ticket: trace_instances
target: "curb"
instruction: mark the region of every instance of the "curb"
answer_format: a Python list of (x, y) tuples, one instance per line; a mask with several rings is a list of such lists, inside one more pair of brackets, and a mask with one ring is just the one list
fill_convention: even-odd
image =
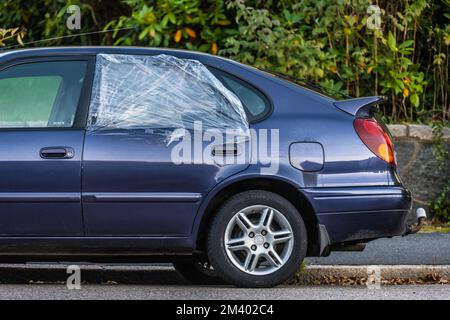
[[(353, 266), (349, 265), (329, 266), (308, 266), (297, 273), (289, 285), (365, 285), (369, 275), (368, 270), (379, 270), (382, 284), (398, 284), (431, 283), (450, 284), (450, 265), (375, 265)], [(133, 265), (106, 265), (83, 265), (77, 264), (81, 270), (81, 278), (83, 283), (96, 284), (125, 284), (158, 285), (189, 285), (170, 265), (143, 265), (139, 266)], [(69, 264), (0, 264), (0, 284), (57, 283), (65, 283), (69, 275), (66, 271)]]
[(431, 283), (450, 284), (450, 265), (373, 265), (351, 266), (352, 265), (326, 266), (309, 266), (295, 275), (292, 284), (303, 285), (335, 284), (342, 285), (365, 285), (369, 276), (373, 279), (376, 272), (379, 272), (381, 284), (402, 284), (425, 283)]

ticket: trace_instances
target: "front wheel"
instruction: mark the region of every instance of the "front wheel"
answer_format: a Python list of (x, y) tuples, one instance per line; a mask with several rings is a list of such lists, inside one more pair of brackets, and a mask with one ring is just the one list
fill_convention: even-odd
[(267, 191), (257, 190), (240, 193), (230, 198), (218, 211), (214, 218), (207, 240), (207, 253), (212, 265), (219, 275), (229, 283), (239, 287), (272, 287), (282, 283), (292, 277), (300, 265), (306, 254), (307, 246), (307, 233), (301, 215), (289, 201), (277, 194)]

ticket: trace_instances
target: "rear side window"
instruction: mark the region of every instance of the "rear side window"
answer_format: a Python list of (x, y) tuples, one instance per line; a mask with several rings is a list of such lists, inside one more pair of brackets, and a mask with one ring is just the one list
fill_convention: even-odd
[(217, 69), (211, 68), (210, 71), (230, 90), (239, 98), (244, 106), (249, 122), (255, 122), (265, 117), (270, 111), (270, 104), (267, 98), (257, 89), (253, 87), (249, 84), (235, 77)]
[(35, 128), (58, 127), (72, 127), (74, 122), (87, 65), (87, 61), (55, 61), (53, 62), (38, 62), (15, 65), (0, 72), (0, 128)]
[(248, 134), (248, 122), (245, 110), (240, 100), (217, 79), (203, 64), (196, 60), (178, 58), (173, 56), (163, 54), (150, 56), (113, 54), (98, 54), (97, 58), (87, 127), (90, 132), (119, 129), (165, 131), (175, 129), (200, 130), (197, 125), (201, 125), (201, 130), (213, 129), (223, 132), (229, 129), (240, 132), (244, 135)]

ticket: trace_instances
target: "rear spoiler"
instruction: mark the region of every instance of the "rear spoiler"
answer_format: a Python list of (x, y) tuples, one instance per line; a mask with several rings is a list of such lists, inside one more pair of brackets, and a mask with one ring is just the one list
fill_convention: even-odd
[(381, 104), (387, 101), (386, 97), (380, 96), (372, 96), (366, 97), (356, 98), (333, 102), (334, 106), (341, 110), (354, 116), (372, 116), (378, 109), (377, 105)]

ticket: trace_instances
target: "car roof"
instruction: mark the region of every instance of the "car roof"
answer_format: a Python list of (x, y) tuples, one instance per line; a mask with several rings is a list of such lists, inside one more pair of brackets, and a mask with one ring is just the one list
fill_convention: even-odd
[[(37, 54), (41, 55), (44, 54), (90, 54), (95, 55), (95, 54), (108, 52), (111, 53), (115, 52), (140, 53), (146, 52), (150, 54), (153, 53), (161, 53), (165, 52), (169, 53), (178, 52), (195, 52), (191, 51), (179, 49), (159, 48), (149, 47), (127, 46), (57, 46), (55, 47), (46, 47), (24, 48), (19, 47), (15, 49), (8, 50), (4, 50), (1, 54), (16, 54), (20, 52), (27, 52), (32, 55)], [(210, 55), (205, 53), (196, 52), (197, 54), (206, 55)]]
[(64, 46), (62, 47), (50, 47), (28, 48), (21, 48), (10, 50), (0, 50), (0, 62), (3, 60), (52, 56), (63, 56), (68, 55), (73, 56), (80, 55), (85, 56), (101, 54), (113, 54), (146, 55), (152, 55), (165, 54), (187, 59), (193, 59), (212, 66), (234, 65), (252, 72), (262, 74), (262, 71), (255, 68), (227, 58), (202, 52), (188, 50), (165, 48), (142, 47), (132, 46)]
[(108, 54), (132, 54), (147, 55), (164, 54), (193, 59), (212, 61), (221, 61), (239, 65), (239, 66), (244, 67), (251, 68), (251, 67), (229, 59), (215, 55), (196, 51), (192, 51), (177, 49), (162, 48), (142, 47), (112, 46), (67, 46), (63, 47), (50, 47), (28, 48), (22, 48), (0, 51), (0, 59), (10, 59), (28, 57), (36, 57), (62, 55), (95, 55), (103, 53)]

